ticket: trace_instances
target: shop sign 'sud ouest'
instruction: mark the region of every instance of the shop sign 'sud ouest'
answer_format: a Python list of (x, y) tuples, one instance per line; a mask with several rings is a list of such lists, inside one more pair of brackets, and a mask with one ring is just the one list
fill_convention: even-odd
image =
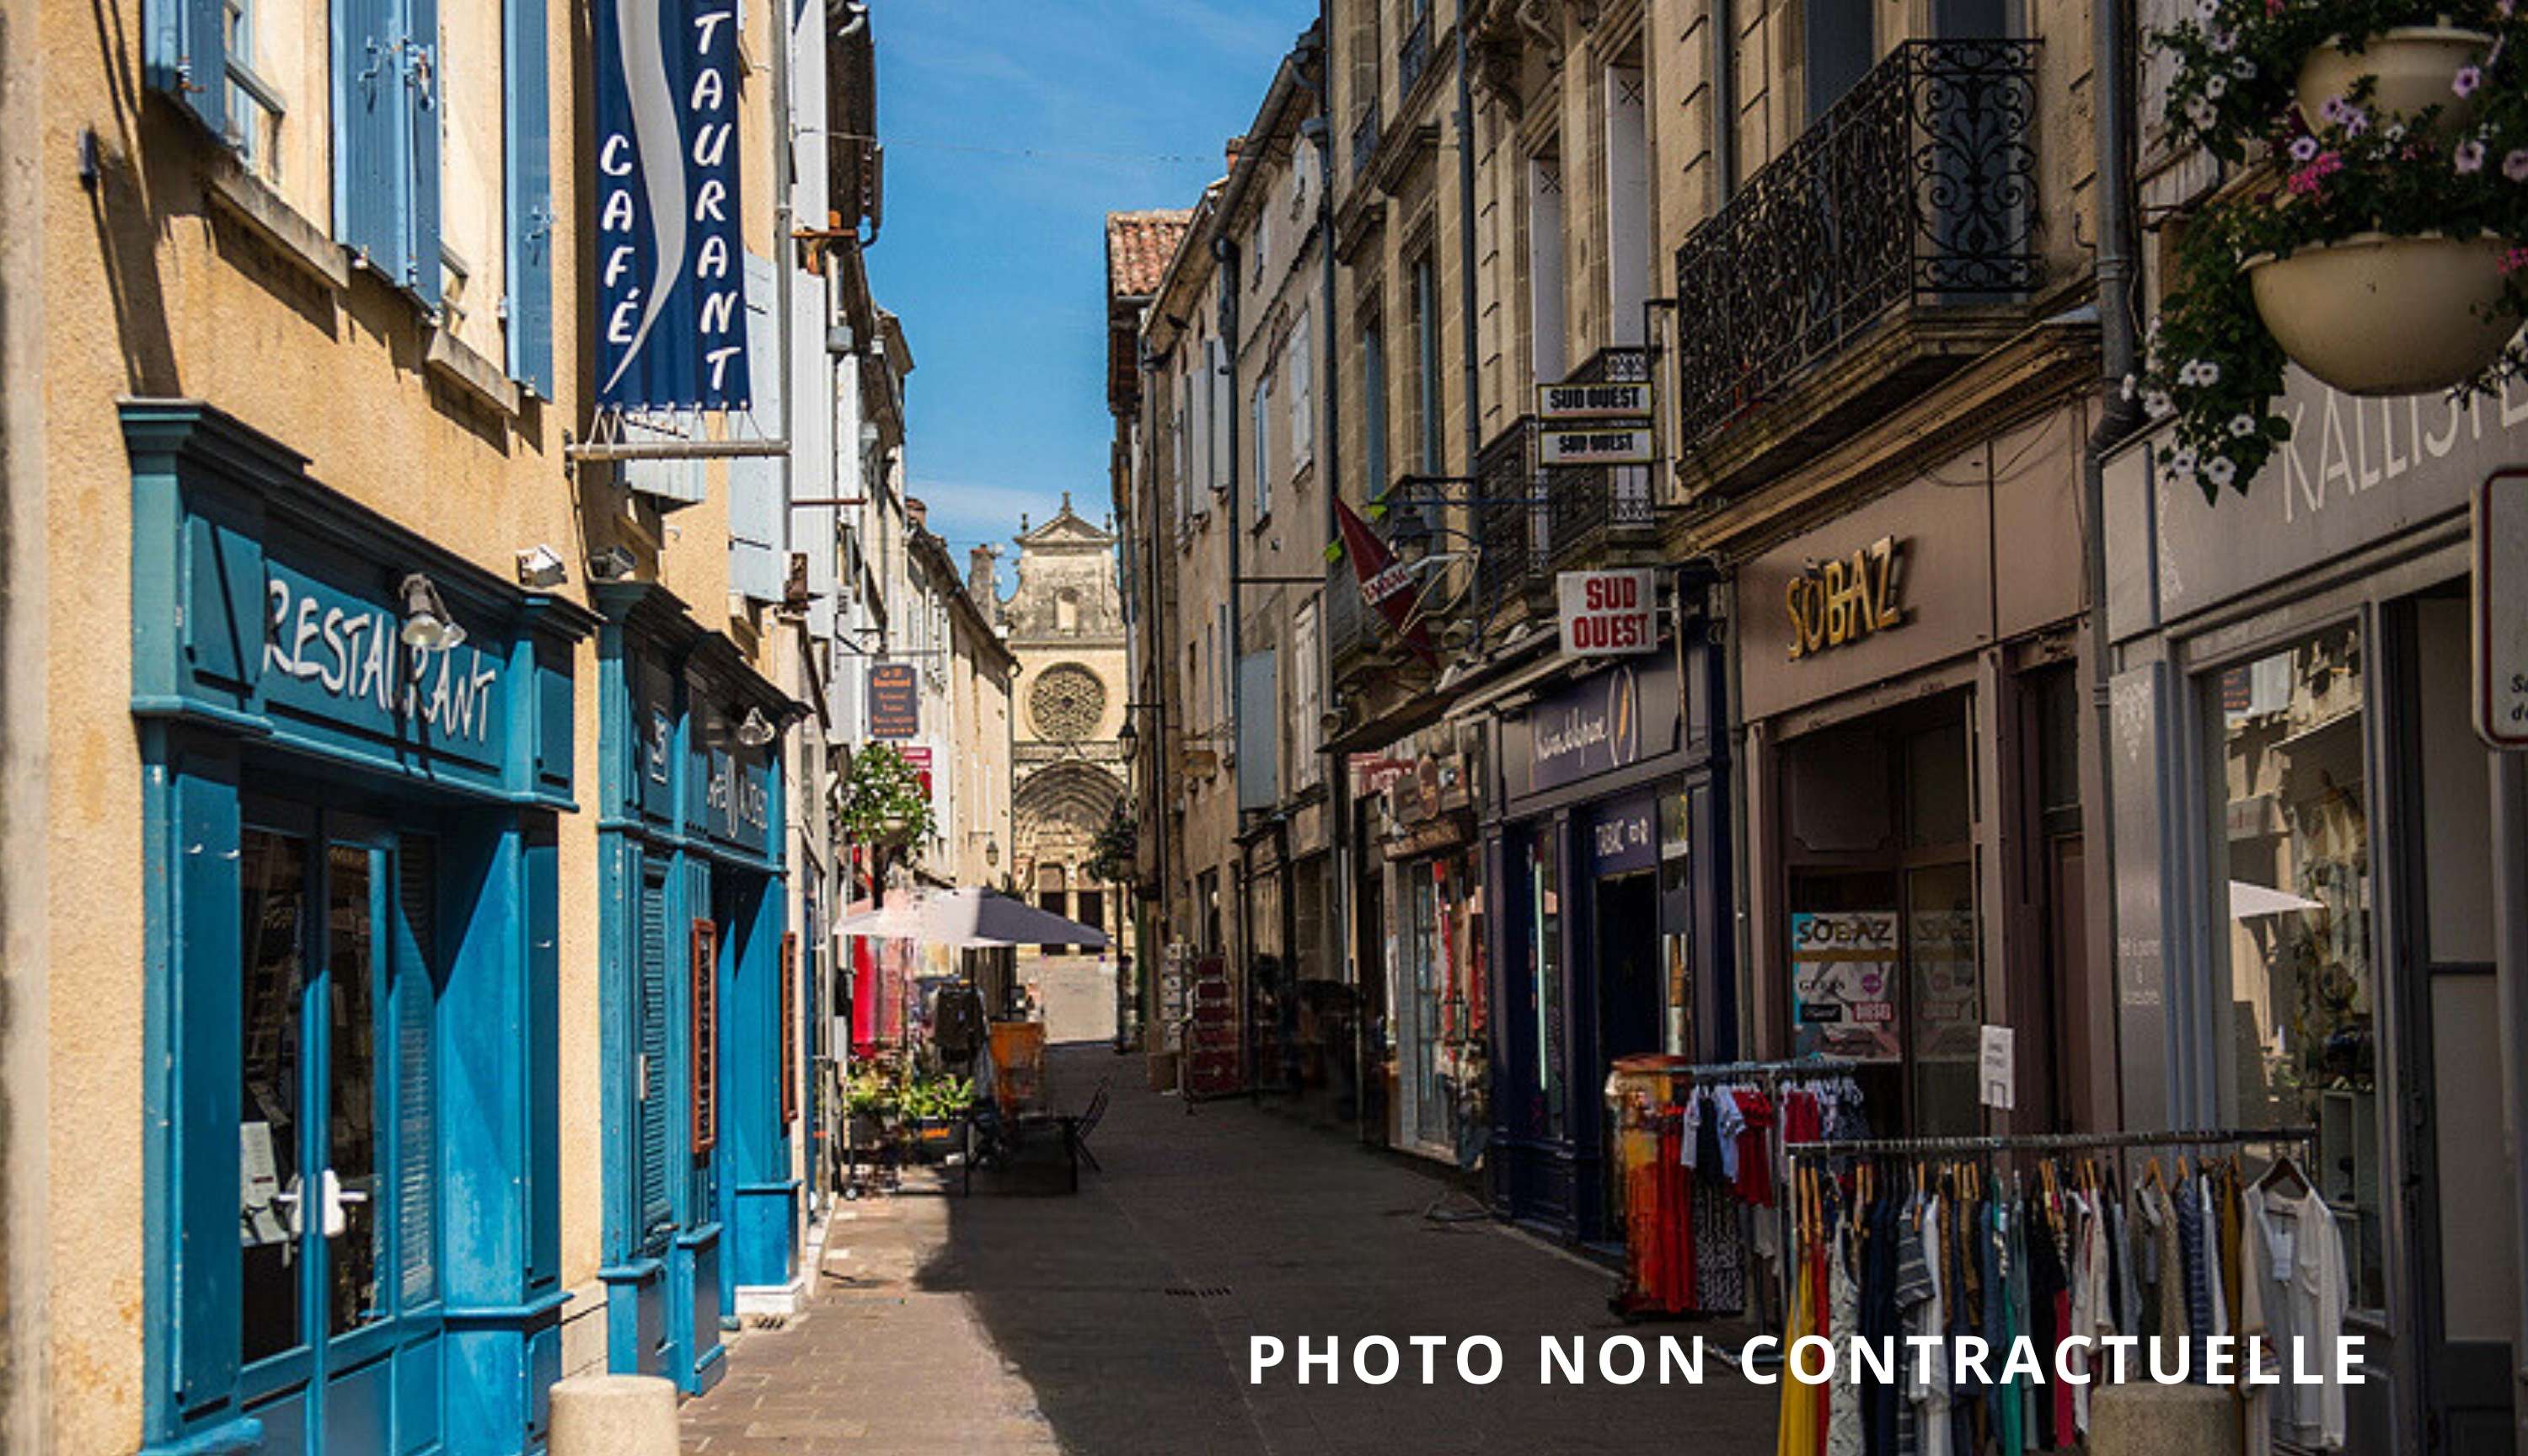
[(2477, 732), (2492, 747), (2515, 752), (2528, 748), (2528, 467), (2494, 472), (2480, 487), (2473, 504), (2473, 594), (2475, 691), (2473, 695)]
[(1654, 615), (1658, 592), (1653, 571), (1645, 568), (1562, 572), (1557, 575), (1558, 613), (1564, 653), (1577, 656), (1621, 655), (1654, 650), (1658, 643)]

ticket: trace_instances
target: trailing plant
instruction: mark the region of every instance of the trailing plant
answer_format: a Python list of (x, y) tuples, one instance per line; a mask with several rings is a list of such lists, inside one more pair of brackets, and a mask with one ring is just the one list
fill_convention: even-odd
[(929, 800), (922, 792), (919, 772), (895, 746), (882, 742), (866, 745), (853, 755), (843, 788), (840, 818), (843, 829), (854, 840), (884, 845), (919, 845), (935, 833), (935, 818)]
[[(2528, 19), (2508, 0), (2200, 0), (2177, 25), (2148, 38), (2175, 63), (2165, 116), (2175, 139), (2253, 170), (2183, 222), (2171, 251), (2159, 315), (2146, 333), (2144, 366), (2123, 386), (2153, 419), (2175, 416), (2175, 444), (2163, 459), (2168, 473), (2216, 500), (2224, 488), (2241, 491), (2291, 432), (2272, 403), (2283, 388), (2287, 357), (2258, 313), (2250, 282), (2253, 266), (2364, 234), (2528, 239)], [(2348, 94), (2324, 98), (2315, 119), (2303, 115), (2294, 88), (2303, 59), (2332, 43), (2352, 51), (2384, 30), (2406, 26), (2458, 26), (2495, 36), (2481, 62), (2457, 70), (2448, 98), (2407, 115), (2380, 114), (2367, 76)], [(2528, 249), (2513, 248), (2502, 266), (2502, 292), (2485, 316), (2528, 317)], [(2527, 362), (2515, 343), (2460, 392), (2489, 390)]]
[(1113, 885), (1127, 885), (1132, 877), (1138, 847), (1139, 824), (1127, 804), (1119, 801), (1093, 842), (1093, 854), (1089, 867), (1100, 880)]

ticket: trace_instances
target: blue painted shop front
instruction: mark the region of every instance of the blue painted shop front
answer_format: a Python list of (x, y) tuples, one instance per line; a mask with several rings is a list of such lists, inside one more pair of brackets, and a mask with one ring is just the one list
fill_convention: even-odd
[(609, 1367), (616, 1372), (666, 1375), (688, 1393), (709, 1389), (723, 1373), (721, 1340), (744, 1291), (786, 1289), (794, 1278), (801, 1184), (792, 1170), (782, 1090), (784, 1037), (797, 1037), (796, 997), (782, 995), (782, 978), (798, 974), (784, 931), (782, 781), (771, 743), (746, 743), (744, 728), (786, 725), (798, 706), (752, 671), (726, 637), (701, 628), (674, 597), (656, 585), (601, 585), (601, 858), (606, 915), (603, 976), (606, 1195), (606, 1231)]
[[(542, 1446), (545, 1391), (559, 1371), (555, 822), (573, 807), (572, 646), (597, 624), (582, 607), (522, 592), (316, 483), (298, 454), (197, 401), (132, 401), (122, 412), (133, 474), (132, 710), (143, 767), (147, 958), (145, 1452), (513, 1453)], [(407, 584), (417, 572), (461, 642), (415, 623)]]

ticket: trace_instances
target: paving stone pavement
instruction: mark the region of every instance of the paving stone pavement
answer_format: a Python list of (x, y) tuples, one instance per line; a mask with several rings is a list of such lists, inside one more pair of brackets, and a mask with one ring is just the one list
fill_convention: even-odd
[[(1055, 1050), (1050, 1081), (1061, 1106), (1080, 1106), (1101, 1078), (1113, 1078), (1114, 1107), (1091, 1144), (1107, 1170), (1085, 1173), (1077, 1198), (927, 1189), (842, 1205), (810, 1307), (781, 1327), (738, 1336), (721, 1384), (684, 1409), (685, 1450), (697, 1453), (1193, 1453), (1611, 1452), (1674, 1449), (1733, 1455), (1772, 1449), (1773, 1391), (1745, 1383), (1715, 1353), (1703, 1385), (1539, 1383), (1539, 1337), (1720, 1334), (1695, 1326), (1624, 1326), (1606, 1309), (1615, 1281), (1606, 1270), (1484, 1220), (1444, 1223), (1423, 1216), (1448, 1185), (1417, 1166), (1239, 1101), (1184, 1106), (1141, 1089), (1141, 1060), (1081, 1045)], [(1285, 1367), (1247, 1383), (1248, 1336), (1389, 1336), (1403, 1346), (1404, 1374), (1392, 1384), (1362, 1384), (1345, 1359), (1338, 1383), (1297, 1385)], [(1435, 1383), (1421, 1384), (1410, 1335), (1492, 1335), (1503, 1352), (1501, 1378), (1483, 1386), (1459, 1381), (1444, 1347)]]

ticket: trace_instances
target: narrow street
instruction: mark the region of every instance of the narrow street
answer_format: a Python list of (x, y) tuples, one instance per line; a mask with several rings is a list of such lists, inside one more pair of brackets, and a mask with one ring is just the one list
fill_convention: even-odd
[[(1714, 1355), (1704, 1386), (1537, 1385), (1538, 1337), (1603, 1336), (1622, 1329), (1605, 1306), (1616, 1283), (1609, 1272), (1484, 1221), (1443, 1223), (1423, 1217), (1448, 1187), (1420, 1169), (1239, 1101), (1184, 1106), (1141, 1088), (1139, 1060), (1119, 1061), (1104, 1046), (1073, 1045), (1052, 1055), (1056, 1101), (1078, 1108), (1111, 1075), (1113, 1107), (1090, 1143), (1106, 1171), (1084, 1171), (1078, 1198), (905, 1193), (845, 1206), (810, 1307), (779, 1329), (750, 1331), (735, 1343), (726, 1378), (684, 1410), (687, 1452), (1330, 1452), (1619, 1451), (1691, 1434), (1702, 1450), (1752, 1453), (1772, 1443), (1770, 1392), (1743, 1382)], [(1444, 1349), (1434, 1384), (1423, 1386), (1412, 1348), (1396, 1382), (1372, 1387), (1354, 1379), (1346, 1356), (1340, 1384), (1299, 1387), (1278, 1371), (1259, 1387), (1245, 1382), (1249, 1333), (1323, 1336), (1492, 1335), (1503, 1349), (1501, 1379), (1483, 1387), (1458, 1381)], [(1697, 1326), (1636, 1327), (1689, 1336)]]

